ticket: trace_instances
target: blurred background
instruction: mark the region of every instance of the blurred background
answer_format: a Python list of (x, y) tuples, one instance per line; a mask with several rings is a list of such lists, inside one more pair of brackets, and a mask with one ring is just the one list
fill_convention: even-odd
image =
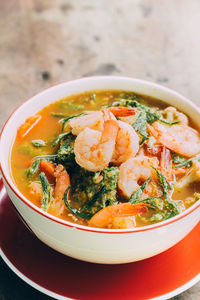
[[(148, 80), (159, 83), (176, 90), (200, 105), (200, 0), (194, 0), (95, 0), (0, 0), (0, 130), (12, 111), (26, 99), (44, 89), (61, 82), (85, 76), (102, 75), (108, 75), (129, 76)], [(0, 261), (0, 300), (17, 299), (50, 299), (29, 287), (14, 275), (2, 261)], [(200, 283), (174, 299), (187, 300), (200, 300)]]

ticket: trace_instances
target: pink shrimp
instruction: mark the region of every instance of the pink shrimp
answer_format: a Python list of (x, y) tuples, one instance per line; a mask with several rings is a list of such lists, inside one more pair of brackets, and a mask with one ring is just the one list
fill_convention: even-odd
[(133, 217), (139, 214), (147, 212), (148, 210), (145, 204), (143, 203), (139, 204), (123, 203), (118, 203), (120, 204), (105, 207), (98, 212), (88, 221), (88, 225), (92, 227), (107, 228), (125, 228), (134, 227), (134, 224)]

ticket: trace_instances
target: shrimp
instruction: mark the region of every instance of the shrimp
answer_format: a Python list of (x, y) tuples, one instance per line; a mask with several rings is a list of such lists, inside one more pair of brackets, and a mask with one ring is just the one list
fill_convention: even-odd
[(133, 128), (132, 126), (127, 123), (120, 121), (118, 121), (119, 129), (116, 140), (115, 150), (111, 161), (114, 163), (122, 163), (126, 161), (128, 159), (135, 156), (139, 150), (139, 138), (136, 132)]
[[(120, 107), (112, 107), (104, 109), (100, 111), (89, 111), (85, 112), (88, 113), (85, 115), (70, 119), (68, 122), (69, 127), (72, 128), (72, 134), (77, 135), (86, 128), (97, 130), (102, 132), (104, 128), (104, 122), (109, 119), (111, 119), (115, 120), (115, 116), (118, 117), (133, 115), (136, 113), (136, 109), (134, 108)], [(69, 130), (68, 125), (65, 129), (65, 130)]]
[(104, 116), (102, 111), (93, 111), (91, 112), (87, 112), (87, 115), (85, 115), (71, 119), (68, 122), (69, 126), (72, 128), (72, 134), (77, 135), (86, 128), (95, 129), (93, 130), (103, 131), (104, 121)]
[(144, 203), (139, 204), (123, 203), (118, 203), (120, 204), (105, 207), (98, 212), (88, 221), (88, 225), (92, 227), (107, 228), (130, 228), (135, 226), (134, 218), (133, 217), (139, 214), (147, 212), (148, 209)]
[(200, 135), (197, 131), (190, 127), (186, 125), (181, 124), (179, 125), (166, 126), (158, 122), (154, 122), (152, 126), (154, 127), (150, 129), (150, 130), (152, 134), (158, 141), (159, 142), (171, 150), (177, 153), (186, 157), (192, 157), (200, 153)]
[(69, 187), (70, 183), (70, 179), (69, 175), (65, 169), (60, 163), (55, 169), (54, 174), (54, 175), (56, 179), (56, 183), (53, 195), (51, 206), (49, 209), (52, 209), (57, 216), (61, 215), (63, 212), (65, 208), (64, 199), (63, 201), (65, 190)]
[(113, 113), (114, 116), (119, 117), (124, 117), (131, 116), (135, 115), (138, 110), (137, 108), (120, 107), (119, 107), (109, 107), (108, 110)]
[(173, 174), (172, 163), (170, 150), (165, 147), (166, 146), (161, 146), (162, 148), (160, 162), (160, 166), (161, 172), (167, 179), (167, 180), (171, 181), (173, 177)]
[(151, 186), (149, 183), (148, 187), (150, 188), (146, 187), (145, 191), (152, 196), (156, 196), (160, 195), (160, 193), (159, 186), (158, 188), (155, 184), (157, 177), (153, 168), (151, 167), (153, 166), (157, 168), (159, 163), (158, 159), (155, 157), (147, 157), (143, 156), (145, 157), (137, 157), (128, 159), (126, 162), (122, 163), (119, 169), (118, 187), (120, 192), (125, 196), (125, 197), (130, 198), (134, 191), (136, 191), (140, 186), (140, 182), (144, 182), (145, 181), (150, 177), (151, 177)]
[(85, 128), (82, 132), (80, 132), (75, 141), (74, 147), (75, 159), (77, 163), (82, 167), (90, 171), (94, 172), (103, 170), (111, 161), (114, 152), (116, 139), (118, 130), (118, 124), (116, 120), (108, 120), (104, 122), (104, 128), (102, 133), (98, 131), (89, 128)]

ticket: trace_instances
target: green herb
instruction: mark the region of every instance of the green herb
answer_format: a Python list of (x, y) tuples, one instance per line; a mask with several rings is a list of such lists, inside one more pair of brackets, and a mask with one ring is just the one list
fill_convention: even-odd
[(172, 187), (165, 177), (163, 176), (161, 172), (156, 169), (157, 168), (152, 167), (156, 172), (159, 179), (161, 185), (163, 189), (163, 191), (165, 198), (167, 205), (168, 203), (169, 208), (172, 208), (173, 209), (175, 214), (179, 214), (179, 210), (177, 206), (174, 202), (169, 199), (168, 189), (172, 189)]
[(157, 222), (163, 220), (163, 215), (159, 213), (157, 213), (153, 215), (150, 219), (151, 222)]
[[(102, 194), (101, 199), (101, 203), (102, 207), (103, 207), (115, 204), (117, 200), (117, 184), (119, 172), (119, 169), (116, 167), (107, 167), (102, 171), (103, 181), (102, 183), (105, 187), (104, 193)], [(98, 184), (97, 185), (98, 187)]]
[(118, 101), (113, 103), (113, 106), (121, 106), (136, 107), (141, 111), (145, 112), (146, 114), (146, 121), (151, 124), (156, 121), (159, 121), (165, 124), (169, 125), (173, 125), (179, 123), (179, 121), (171, 122), (169, 122), (164, 119), (157, 113), (151, 108), (144, 104), (142, 104), (136, 100), (132, 100), (138, 98), (135, 96), (135, 98), (131, 99), (130, 98), (126, 99), (122, 99)]
[(93, 215), (94, 214), (87, 213), (83, 213), (78, 210), (79, 209), (74, 208), (71, 206), (70, 205), (68, 201), (67, 195), (69, 190), (71, 187), (70, 185), (66, 190), (64, 194), (64, 200), (65, 204), (70, 211), (75, 215), (82, 218), (86, 219), (90, 219)]
[(91, 96), (91, 100), (94, 102), (96, 102), (96, 94), (92, 93)]
[(156, 208), (160, 210), (164, 209), (163, 208), (163, 200), (159, 198), (153, 197), (151, 198), (147, 198), (137, 202), (138, 203), (146, 203), (152, 208)]
[(64, 139), (70, 134), (72, 133), (70, 132), (65, 132), (67, 133), (63, 133), (59, 134), (58, 138), (53, 142), (52, 147), (53, 147), (57, 146), (60, 142), (60, 141)]
[(46, 144), (43, 140), (39, 139), (37, 140), (32, 140), (32, 142), (33, 146), (37, 147), (41, 147), (46, 146)]
[[(71, 171), (70, 175), (72, 188), (71, 194), (72, 200), (79, 204), (79, 207), (87, 206), (90, 201), (94, 197), (98, 196), (98, 200), (89, 208), (87, 212), (94, 214), (101, 209), (107, 206), (115, 204), (117, 201), (117, 184), (119, 171), (117, 167), (113, 167), (107, 168), (100, 172), (90, 172), (80, 167), (75, 164), (75, 167)], [(101, 187), (104, 187), (102, 191), (101, 188)]]
[(146, 187), (150, 180), (150, 178), (148, 178), (143, 184), (143, 185), (134, 192), (131, 196), (129, 202), (132, 204), (137, 203), (138, 199), (139, 200), (143, 193)]
[(33, 162), (31, 167), (27, 170), (27, 177), (29, 177), (36, 174), (38, 172), (39, 168), (40, 159), (35, 159), (37, 160), (33, 160), (35, 161)]
[(66, 124), (68, 120), (72, 119), (73, 118), (78, 117), (82, 115), (84, 115), (84, 113), (79, 113), (81, 114), (78, 114), (64, 118), (62, 121), (62, 131), (63, 133)]
[(147, 124), (146, 126), (147, 121), (146, 117), (146, 113), (142, 111), (143, 112), (140, 112), (137, 118), (133, 124), (132, 127), (137, 131), (141, 138), (140, 141), (140, 145), (144, 143), (143, 142), (149, 138), (149, 135), (147, 129)]
[[(183, 157), (182, 156), (177, 154), (173, 152), (171, 152), (171, 157), (172, 161), (176, 164), (179, 164), (186, 163), (188, 160)], [(188, 163), (188, 166), (190, 166), (190, 163)]]
[(106, 188), (105, 186), (102, 186), (98, 192), (88, 201), (88, 204), (87, 202), (85, 206), (84, 204), (84, 206), (81, 210), (81, 212), (82, 212), (92, 207), (95, 203), (101, 196), (104, 192)]
[(177, 168), (185, 166), (186, 167), (191, 167), (191, 162), (195, 160), (200, 161), (200, 157), (198, 154), (198, 156), (191, 158), (187, 160), (185, 159), (186, 160), (174, 166), (173, 167), (173, 168)]
[(66, 114), (60, 113), (51, 112), (51, 114), (53, 117), (60, 118), (66, 118)]
[(163, 119), (160, 115), (153, 111), (151, 110), (153, 109), (145, 105), (138, 102), (139, 101), (134, 101), (134, 106), (139, 108), (141, 111), (145, 111), (146, 112), (146, 116), (147, 122), (151, 124), (156, 121), (158, 120), (159, 121), (165, 124), (169, 125), (173, 125), (179, 123), (179, 121), (171, 122), (169, 122)]
[(57, 152), (57, 161), (63, 165), (64, 165), (67, 170), (68, 170), (74, 167), (75, 163), (74, 146), (74, 144), (76, 136), (70, 133), (70, 134), (66, 136), (64, 140), (62, 140), (59, 148)]
[(55, 162), (57, 158), (57, 155), (55, 154), (51, 154), (47, 155), (40, 155), (35, 157), (34, 159), (37, 159), (50, 161)]
[(33, 176), (33, 175), (37, 174), (37, 173), (39, 170), (39, 165), (41, 160), (45, 160), (55, 162), (57, 158), (57, 155), (43, 155), (35, 157), (33, 162), (31, 166), (27, 171), (27, 177)]
[(171, 210), (173, 211), (166, 212), (163, 217), (164, 219), (165, 220), (166, 220), (172, 217), (177, 215), (178, 213), (179, 215), (179, 210), (177, 213), (177, 210)]
[(41, 183), (43, 193), (42, 200), (42, 204), (41, 208), (45, 211), (47, 211), (48, 208), (50, 204), (51, 200), (51, 190), (50, 185), (44, 173), (43, 172), (39, 174), (39, 176)]

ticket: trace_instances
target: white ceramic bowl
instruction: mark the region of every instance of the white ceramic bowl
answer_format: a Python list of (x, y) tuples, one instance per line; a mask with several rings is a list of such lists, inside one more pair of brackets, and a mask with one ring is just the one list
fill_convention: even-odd
[(145, 227), (130, 229), (119, 230), (100, 229), (83, 226), (68, 222), (55, 217), (43, 211), (23, 196), (16, 186), (11, 175), (10, 164), (10, 154), (15, 137), (17, 129), (24, 121), (28, 117), (34, 114), (49, 104), (67, 96), (85, 91), (96, 90), (120, 90), (131, 91), (158, 98), (167, 103), (176, 107), (190, 116), (194, 123), (198, 125), (200, 118), (200, 109), (187, 99), (181, 95), (173, 91), (159, 85), (141, 80), (123, 77), (103, 76), (99, 77), (84, 78), (57, 85), (42, 92), (33, 97), (20, 106), (10, 117), (2, 130), (0, 144), (0, 161), (3, 178), (7, 191), (16, 209), (39, 239), (51, 247), (62, 253), (81, 260), (98, 263), (124, 263), (131, 262), (147, 258), (155, 255), (169, 248), (178, 242), (191, 231), (200, 219), (200, 200), (183, 213), (163, 222)]

